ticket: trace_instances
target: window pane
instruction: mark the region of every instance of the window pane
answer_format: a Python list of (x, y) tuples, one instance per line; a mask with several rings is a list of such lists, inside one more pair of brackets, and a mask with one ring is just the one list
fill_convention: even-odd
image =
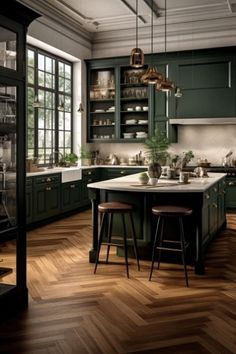
[(71, 133), (69, 132), (65, 132), (65, 147), (71, 147)]
[(53, 146), (52, 139), (52, 132), (51, 130), (47, 130), (46, 133), (46, 147), (49, 148), (47, 147), (51, 147)]
[(39, 128), (38, 133), (38, 144), (39, 148), (43, 148), (45, 145), (45, 141), (44, 130), (40, 130)]
[(71, 66), (70, 66), (66, 64), (65, 65), (65, 76), (67, 79), (71, 79)]
[(28, 78), (28, 83), (33, 84), (34, 84), (34, 69), (29, 67), (28, 69), (28, 73), (27, 80)]
[(70, 130), (71, 128), (71, 114), (69, 113), (65, 113), (65, 130)]
[(48, 73), (52, 73), (52, 59), (48, 57), (46, 57), (46, 70)]
[(69, 80), (65, 80), (65, 91), (66, 93), (70, 93), (71, 91), (71, 81)]
[(46, 91), (45, 94), (45, 107), (47, 108), (51, 108), (52, 110), (53, 106), (53, 94), (50, 92)]
[(50, 110), (46, 110), (46, 121), (45, 128), (47, 129), (51, 129), (52, 127), (52, 111)]
[(28, 149), (30, 149), (34, 148), (34, 129), (28, 129), (28, 133), (27, 138)]
[(38, 93), (38, 97), (42, 107), (44, 107), (45, 103), (44, 100), (45, 92), (43, 90), (39, 90)]
[(38, 56), (38, 69), (43, 70), (44, 72), (45, 68), (44, 61), (44, 56), (40, 54)]
[(39, 86), (44, 86), (44, 82), (45, 76), (44, 72), (40, 71), (38, 71), (38, 82)]
[(53, 84), (52, 86), (52, 75), (50, 74), (46, 74), (45, 86), (49, 88), (52, 88)]
[(65, 81), (64, 78), (59, 77), (59, 91), (65, 92), (64, 91), (64, 85)]
[(59, 131), (59, 147), (63, 147), (64, 145), (64, 132), (63, 131)]
[(65, 96), (65, 111), (70, 112), (71, 110), (71, 98), (67, 96)]
[(28, 50), (27, 53), (27, 61), (28, 59), (27, 65), (33, 67), (35, 66), (35, 62), (34, 51), (30, 50)]
[(58, 67), (59, 71), (59, 76), (65, 77), (64, 76), (64, 63), (60, 62), (59, 63)]
[(58, 122), (59, 126), (59, 130), (63, 130), (64, 126), (64, 112), (59, 112), (59, 121)]
[(28, 109), (27, 120), (27, 124), (28, 128), (34, 128), (34, 111), (31, 105), (30, 107), (29, 105)]
[(44, 128), (44, 109), (40, 109), (39, 107), (38, 112), (38, 128)]

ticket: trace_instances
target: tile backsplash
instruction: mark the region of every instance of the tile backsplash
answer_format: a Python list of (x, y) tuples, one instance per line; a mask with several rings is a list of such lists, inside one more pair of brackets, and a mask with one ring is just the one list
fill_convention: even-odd
[[(178, 143), (170, 145), (169, 151), (176, 154), (182, 154), (183, 151), (192, 150), (195, 156), (192, 162), (196, 163), (198, 158), (205, 158), (213, 164), (221, 164), (224, 156), (231, 150), (233, 151), (233, 156), (236, 156), (236, 125), (196, 125), (194, 126), (191, 125), (187, 126), (178, 126)], [(125, 143), (121, 144), (115, 143), (111, 144), (107, 143), (105, 144), (93, 144), (93, 149), (97, 149), (103, 157), (113, 153), (120, 157), (129, 159), (128, 157), (134, 156), (141, 151), (146, 151), (142, 143), (134, 144), (129, 144)]]

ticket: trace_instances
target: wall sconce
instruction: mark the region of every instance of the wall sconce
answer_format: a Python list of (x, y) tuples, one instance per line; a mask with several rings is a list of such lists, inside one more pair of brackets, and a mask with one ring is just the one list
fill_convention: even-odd
[(60, 111), (64, 111), (65, 109), (64, 103), (62, 99), (61, 99), (57, 108), (59, 112)]
[(38, 95), (35, 95), (34, 102), (33, 100), (32, 107), (34, 108), (38, 108), (42, 105), (41, 104), (38, 98)]
[(77, 112), (81, 113), (85, 111), (84, 110), (82, 103), (81, 104), (80, 102), (79, 107), (77, 111)]

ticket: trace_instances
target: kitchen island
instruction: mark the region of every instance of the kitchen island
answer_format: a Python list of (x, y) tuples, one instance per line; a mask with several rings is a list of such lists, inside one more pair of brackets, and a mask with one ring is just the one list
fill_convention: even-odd
[[(93, 244), (89, 254), (90, 262), (94, 262), (96, 254), (98, 242), (98, 228), (99, 220), (97, 207), (100, 202), (111, 201), (120, 201), (134, 204), (134, 217), (136, 234), (138, 242), (139, 251), (141, 258), (150, 258), (156, 220), (152, 215), (151, 209), (153, 205), (162, 204), (169, 204), (186, 206), (193, 209), (193, 214), (185, 225), (186, 233), (190, 244), (189, 263), (193, 264), (195, 268), (195, 273), (203, 275), (205, 271), (204, 260), (208, 245), (213, 238), (220, 230), (226, 226), (225, 195), (225, 174), (219, 173), (209, 173), (209, 176), (204, 178), (190, 178), (189, 184), (180, 184), (178, 180), (160, 179), (156, 186), (146, 185), (141, 185), (138, 178), (140, 174), (136, 174), (105, 181), (97, 182), (88, 184), (89, 194), (92, 204)], [(115, 235), (119, 235), (122, 231), (121, 225), (118, 219), (114, 221), (114, 231)], [(167, 226), (165, 232), (172, 233), (176, 229), (175, 224), (171, 222)]]

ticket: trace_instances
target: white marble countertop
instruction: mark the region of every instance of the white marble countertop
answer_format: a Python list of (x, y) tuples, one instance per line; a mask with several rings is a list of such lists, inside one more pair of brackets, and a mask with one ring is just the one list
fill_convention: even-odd
[(199, 178), (194, 177), (189, 179), (189, 183), (185, 184), (179, 183), (178, 180), (173, 180), (164, 178), (159, 180), (156, 186), (153, 186), (149, 184), (145, 185), (141, 185), (138, 178), (139, 177), (139, 173), (137, 174), (120, 177), (117, 178), (99, 182), (91, 183), (87, 185), (88, 188), (92, 188), (99, 189), (120, 191), (139, 192), (151, 192), (149, 193), (158, 192), (163, 192), (167, 193), (178, 192), (203, 192), (205, 191), (225, 176), (227, 174), (219, 173), (208, 173), (209, 177)]
[(79, 169), (81, 170), (99, 168), (144, 168), (148, 169), (148, 166), (141, 166), (139, 165), (135, 166), (127, 165), (123, 166), (119, 165), (95, 165), (85, 166), (81, 166), (77, 165), (79, 166), (65, 167), (60, 167), (46, 168), (48, 167), (43, 168), (43, 171), (29, 172), (26, 173), (27, 177), (35, 176), (40, 175), (52, 174), (57, 173), (61, 173), (64, 171), (74, 171)]

